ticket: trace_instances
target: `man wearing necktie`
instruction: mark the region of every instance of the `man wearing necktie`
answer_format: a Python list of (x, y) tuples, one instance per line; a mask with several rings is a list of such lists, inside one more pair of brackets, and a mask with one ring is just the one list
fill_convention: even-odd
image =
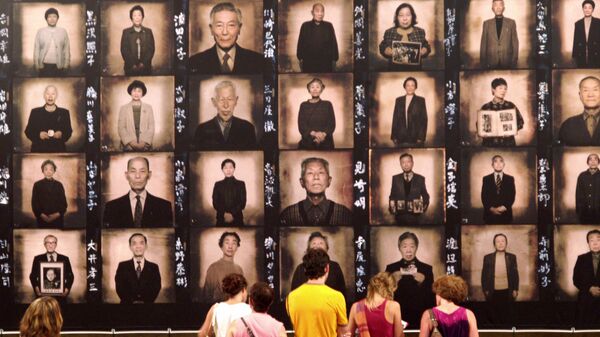
[(515, 200), (516, 191), (514, 177), (503, 172), (505, 165), (503, 157), (499, 155), (495, 155), (492, 159), (492, 165), (494, 172), (483, 177), (481, 194), (481, 198), (484, 210), (483, 219), (485, 224), (507, 224), (512, 223), (513, 218), (512, 213), (512, 206)]
[(587, 76), (580, 81), (579, 86), (579, 96), (584, 108), (584, 112), (571, 117), (564, 121), (560, 127), (559, 136), (560, 142), (567, 146), (600, 146), (600, 131), (598, 128), (598, 122), (600, 118), (600, 79), (594, 76)]
[(586, 238), (590, 251), (584, 254), (578, 256), (573, 273), (573, 283), (578, 290), (577, 323), (576, 327), (583, 327), (595, 325), (600, 321), (600, 312), (598, 309), (600, 306), (600, 230), (594, 229), (587, 233)]
[(389, 210), (391, 214), (395, 215), (395, 220), (398, 225), (414, 225), (419, 223), (421, 214), (425, 212), (429, 205), (430, 197), (427, 190), (425, 182), (425, 177), (413, 172), (414, 160), (412, 155), (408, 153), (402, 153), (399, 160), (403, 172), (393, 176), (391, 190), (389, 198)]
[(600, 157), (596, 153), (588, 155), (587, 160), (588, 169), (580, 173), (577, 179), (576, 192), (576, 211), (579, 218), (579, 222), (587, 224), (600, 222), (600, 173), (598, 167), (600, 163)]
[(103, 222), (109, 227), (165, 227), (172, 226), (173, 222), (173, 215), (171, 206), (171, 202), (151, 194), (146, 190), (146, 186), (152, 175), (152, 171), (149, 168), (149, 162), (147, 158), (143, 157), (135, 157), (128, 160), (125, 176), (130, 186), (129, 192), (123, 196), (108, 202), (105, 207)]
[(129, 245), (130, 249), (133, 254), (133, 258), (119, 263), (115, 276), (116, 291), (122, 303), (130, 304), (135, 303), (152, 303), (156, 300), (161, 288), (161, 278), (158, 265), (146, 259), (144, 255), (147, 248), (147, 237), (141, 233), (133, 233), (129, 239)]
[(208, 74), (226, 74), (230, 73), (239, 74), (263, 73), (264, 57), (259, 53), (243, 48), (236, 43), (242, 27), (242, 14), (239, 8), (236, 8), (234, 4), (226, 2), (216, 4), (211, 10), (209, 27), (215, 43), (212, 47), (206, 50), (192, 56), (189, 61), (190, 70), (194, 73), (196, 72)]
[(40, 264), (43, 262), (58, 262), (63, 264), (64, 284), (63, 293), (58, 295), (52, 294), (54, 296), (58, 296), (58, 300), (64, 303), (65, 298), (70, 292), (74, 280), (74, 276), (69, 258), (67, 256), (56, 253), (57, 243), (57, 237), (53, 235), (47, 235), (44, 239), (44, 245), (46, 253), (35, 256), (32, 265), (31, 271), (29, 277), (32, 287), (37, 297), (46, 295), (40, 292), (40, 283), (43, 278), (41, 273)]

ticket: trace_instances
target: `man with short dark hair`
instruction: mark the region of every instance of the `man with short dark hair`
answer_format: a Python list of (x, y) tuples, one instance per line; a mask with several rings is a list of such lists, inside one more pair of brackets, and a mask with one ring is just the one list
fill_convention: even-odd
[(596, 325), (600, 320), (600, 311), (597, 309), (600, 308), (600, 230), (594, 229), (587, 233), (586, 238), (590, 251), (584, 254), (578, 256), (573, 273), (573, 282), (579, 291), (578, 295), (577, 318), (577, 327)]
[(306, 190), (307, 198), (284, 209), (281, 214), (281, 224), (285, 226), (316, 226), (339, 225), (351, 225), (352, 221), (351, 211), (345, 206), (328, 199), (325, 194), (326, 189), (330, 186), (332, 178), (329, 173), (329, 165), (328, 161), (322, 158), (312, 157), (303, 160), (301, 166), (301, 173), (300, 184)]
[(583, 18), (575, 22), (574, 34), (573, 41), (572, 56), (578, 68), (596, 68), (600, 67), (600, 20), (592, 15), (595, 8), (595, 2), (592, 0), (584, 0), (582, 3)]
[(246, 205), (246, 189), (244, 181), (238, 180), (233, 176), (237, 165), (232, 159), (228, 158), (221, 163), (221, 169), (224, 174), (224, 179), (214, 183), (212, 198), (213, 207), (217, 211), (216, 218), (216, 226), (222, 226), (226, 225), (243, 226), (244, 224), (243, 214), (242, 211)]
[(600, 164), (600, 157), (596, 154), (590, 154), (587, 158), (588, 169), (580, 173), (577, 179), (576, 192), (576, 210), (580, 223), (596, 223), (600, 222), (600, 174), (598, 168)]
[(335, 68), (335, 62), (339, 59), (338, 46), (334, 28), (330, 22), (323, 20), (325, 12), (325, 6), (321, 3), (314, 3), (311, 11), (312, 20), (304, 22), (301, 27), (297, 45), (297, 56), (300, 62), (301, 71), (306, 72), (333, 72)]
[(484, 21), (481, 38), (480, 53), (480, 59), (481, 67), (486, 69), (491, 68), (514, 68), (517, 66), (519, 47), (518, 37), (515, 20), (503, 16), (505, 6), (503, 0), (492, 0), (492, 10), (495, 17)]
[(344, 297), (339, 291), (334, 290), (325, 284), (329, 271), (329, 257), (323, 249), (309, 249), (303, 258), (306, 276), (308, 281), (290, 293), (286, 300), (286, 309), (294, 328), (296, 337), (311, 337), (315, 336), (326, 337), (339, 336), (345, 332), (348, 321), (346, 315), (346, 305)]
[(203, 289), (203, 299), (207, 302), (218, 302), (226, 300), (227, 298), (226, 294), (222, 291), (221, 286), (222, 281), (225, 276), (234, 273), (244, 275), (242, 267), (234, 262), (235, 255), (240, 246), (241, 239), (238, 233), (225, 231), (220, 237), (218, 243), (222, 253), (222, 257), (218, 260), (210, 265), (206, 272), (206, 278)]
[(600, 146), (600, 131), (598, 127), (598, 122), (600, 118), (600, 79), (594, 76), (587, 76), (580, 81), (579, 86), (579, 97), (583, 105), (584, 109), (582, 113), (571, 117), (564, 121), (561, 126), (559, 132), (559, 139), (565, 146)]
[(31, 152), (66, 152), (66, 147), (65, 143), (71, 138), (72, 130), (69, 110), (57, 106), (56, 102), (58, 98), (58, 89), (53, 85), (48, 85), (44, 90), (43, 94), (45, 103), (42, 107), (33, 108), (30, 113), (26, 128), (24, 132), (26, 136), (31, 142)]
[(116, 291), (122, 303), (126, 304), (139, 303), (154, 303), (161, 289), (161, 278), (158, 265), (147, 260), (144, 255), (147, 248), (147, 237), (141, 233), (133, 233), (129, 239), (129, 248), (133, 254), (133, 258), (119, 263), (115, 276)]
[(145, 15), (143, 7), (139, 5), (135, 5), (130, 9), (129, 14), (132, 26), (124, 29), (121, 38), (120, 49), (124, 62), (124, 70), (126, 76), (143, 75), (150, 75), (152, 68), (151, 64), (155, 51), (155, 43), (153, 34), (151, 29), (142, 25)]
[(208, 74), (225, 74), (229, 73), (238, 74), (243, 74), (262, 73), (264, 61), (262, 54), (243, 48), (237, 44), (237, 42), (242, 26), (242, 14), (240, 9), (230, 2), (220, 2), (211, 9), (209, 26), (215, 43), (211, 48), (192, 56), (188, 62), (192, 72), (196, 72)]
[(70, 293), (74, 280), (74, 276), (69, 258), (66, 256), (56, 252), (57, 242), (57, 237), (53, 235), (46, 235), (44, 238), (44, 246), (47, 251), (43, 254), (38, 255), (34, 257), (29, 278), (36, 297), (38, 297), (46, 295), (41, 292), (42, 272), (40, 267), (42, 262), (53, 262), (62, 263), (64, 268), (62, 272), (64, 276), (63, 293), (58, 295), (58, 300), (64, 303), (65, 297)]
[(483, 219), (485, 224), (509, 224), (513, 222), (512, 206), (515, 200), (516, 194), (515, 182), (514, 177), (503, 172), (505, 165), (503, 157), (499, 155), (494, 155), (492, 159), (492, 165), (494, 172), (483, 177), (481, 194), (481, 198), (483, 207)]
[(34, 69), (38, 71), (40, 76), (58, 76), (64, 73), (70, 67), (70, 47), (68, 33), (63, 27), (57, 27), (59, 16), (58, 10), (54, 8), (48, 8), (45, 13), (45, 19), (47, 23), (47, 27), (40, 28), (37, 32), (35, 37), (33, 61)]
[(389, 212), (393, 214), (398, 225), (411, 225), (418, 224), (421, 216), (427, 209), (429, 205), (430, 197), (427, 191), (425, 181), (425, 177), (412, 171), (414, 165), (413, 156), (408, 153), (402, 153), (399, 160), (403, 172), (393, 176), (391, 189), (389, 199)]
[(107, 202), (104, 211), (103, 222), (109, 227), (117, 228), (122, 227), (165, 227), (172, 226), (173, 222), (173, 215), (170, 201), (155, 196), (151, 194), (146, 190), (146, 186), (152, 175), (152, 171), (149, 168), (149, 162), (147, 158), (143, 157), (133, 157), (128, 160), (125, 177), (129, 183), (131, 189), (127, 194), (119, 198)]

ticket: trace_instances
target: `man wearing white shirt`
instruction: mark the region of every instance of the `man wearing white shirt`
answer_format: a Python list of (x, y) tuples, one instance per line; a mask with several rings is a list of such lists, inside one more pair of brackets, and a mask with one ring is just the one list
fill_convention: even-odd
[(516, 191), (514, 177), (503, 172), (505, 165), (503, 157), (499, 155), (495, 155), (492, 159), (492, 165), (494, 172), (483, 177), (481, 196), (484, 212), (483, 219), (485, 224), (507, 224), (512, 223), (513, 218), (512, 213), (512, 206), (515, 200)]
[(129, 243), (130, 249), (133, 254), (133, 258), (119, 263), (115, 277), (116, 291), (122, 303), (152, 303), (156, 300), (161, 288), (161, 279), (158, 265), (145, 259), (144, 255), (147, 248), (147, 237), (141, 233), (133, 233), (129, 239)]
[[(59, 297), (64, 299), (70, 292), (74, 280), (74, 276), (69, 258), (67, 256), (56, 253), (57, 241), (57, 237), (53, 235), (47, 235), (44, 239), (44, 245), (46, 253), (35, 256), (32, 265), (31, 271), (29, 277), (31, 284), (36, 296), (37, 297), (45, 295), (41, 293), (40, 283), (42, 279), (40, 265), (43, 262), (55, 262), (62, 263), (63, 267), (62, 271), (64, 275), (63, 286), (63, 293), (58, 295)], [(56, 294), (52, 295), (56, 297)]]

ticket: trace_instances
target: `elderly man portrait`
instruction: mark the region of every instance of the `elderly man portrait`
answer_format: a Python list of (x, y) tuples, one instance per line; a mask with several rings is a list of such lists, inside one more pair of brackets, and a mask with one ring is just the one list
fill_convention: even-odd
[(576, 204), (576, 211), (580, 223), (588, 224), (593, 223), (600, 223), (600, 174), (599, 170), (600, 158), (597, 154), (590, 154), (587, 158), (588, 169), (580, 173), (577, 179), (575, 198)]
[(578, 68), (600, 68), (600, 20), (592, 15), (595, 8), (595, 2), (592, 0), (584, 0), (582, 3), (583, 18), (575, 22), (574, 29), (572, 56)]
[(327, 198), (325, 192), (330, 185), (332, 180), (329, 169), (329, 162), (322, 158), (311, 157), (303, 160), (301, 164), (301, 173), (300, 184), (306, 191), (306, 198), (285, 208), (281, 214), (281, 224), (285, 226), (316, 226), (339, 225), (352, 225), (352, 212), (345, 206)]
[(120, 45), (120, 49), (124, 62), (124, 71), (126, 76), (143, 75), (147, 75), (151, 74), (152, 67), (151, 63), (155, 52), (155, 43), (153, 34), (151, 29), (142, 25), (145, 15), (143, 7), (139, 5), (135, 5), (130, 9), (129, 14), (132, 26), (123, 30)]
[(66, 147), (65, 143), (70, 139), (72, 132), (71, 122), (69, 110), (57, 106), (56, 102), (58, 98), (58, 91), (55, 86), (50, 85), (45, 88), (43, 96), (46, 103), (41, 107), (35, 108), (31, 110), (24, 133), (31, 142), (31, 152), (66, 152)]
[(579, 96), (584, 108), (582, 113), (576, 115), (569, 118), (562, 123), (559, 133), (559, 139), (564, 145), (571, 146), (600, 146), (600, 130), (598, 130), (598, 122), (600, 115), (600, 79), (594, 76), (589, 76), (582, 79), (579, 84)]
[(577, 321), (577, 326), (592, 326), (596, 324), (600, 321), (600, 312), (598, 309), (600, 306), (600, 230), (594, 229), (587, 233), (586, 238), (589, 249), (588, 253), (580, 254), (577, 258), (573, 272), (573, 283), (578, 290)]
[(425, 177), (413, 172), (414, 160), (412, 155), (408, 153), (402, 153), (399, 160), (403, 172), (393, 176), (391, 189), (389, 199), (389, 210), (391, 214), (395, 215), (397, 225), (407, 225), (418, 224), (420, 219), (420, 215), (426, 211), (429, 205), (430, 197), (425, 184)]
[[(200, 73), (211, 74), (225, 74), (229, 73), (238, 74), (262, 73), (263, 69), (264, 59), (261, 54), (241, 47), (237, 42), (242, 26), (242, 15), (241, 10), (231, 3), (227, 2), (222, 2), (214, 6), (211, 10), (209, 27), (215, 43), (212, 47), (190, 57), (189, 64), (191, 71)], [(263, 36), (260, 33), (256, 36)], [(247, 32), (253, 34), (256, 32)]]
[(39, 29), (35, 35), (33, 62), (35, 70), (38, 70), (40, 76), (58, 76), (64, 73), (70, 66), (70, 45), (67, 31), (64, 28), (56, 26), (59, 19), (58, 9), (53, 8), (48, 8), (44, 14), (47, 26)]
[(154, 303), (161, 289), (161, 278), (159, 268), (157, 264), (150, 261), (145, 258), (145, 252), (148, 246), (147, 237), (141, 233), (133, 233), (129, 239), (129, 247), (133, 255), (131, 259), (126, 260), (119, 263), (115, 276), (116, 291), (122, 303), (126, 304), (143, 303)]
[(480, 60), (482, 68), (490, 68), (494, 69), (501, 68), (515, 68), (517, 65), (519, 48), (519, 44), (515, 20), (503, 16), (505, 9), (505, 2), (502, 0), (492, 0), (492, 10), (495, 17), (484, 21), (481, 38), (480, 53)]
[(323, 20), (325, 15), (325, 6), (321, 3), (314, 3), (311, 12), (312, 20), (304, 22), (301, 27), (297, 47), (297, 56), (300, 62), (302, 72), (333, 72), (335, 69), (335, 64), (339, 57), (338, 46), (334, 28), (330, 22)]
[(254, 125), (248, 121), (233, 115), (238, 101), (238, 97), (236, 93), (236, 88), (233, 82), (227, 80), (219, 83), (215, 86), (215, 96), (211, 98), (212, 103), (218, 112), (212, 119), (200, 124), (197, 128), (194, 136), (193, 145), (196, 149), (231, 150), (242, 150), (255, 149), (257, 146), (256, 134)]
[(492, 163), (493, 173), (483, 177), (481, 194), (481, 198), (483, 206), (483, 219), (485, 224), (511, 224), (513, 219), (512, 208), (516, 194), (515, 181), (513, 176), (506, 174), (503, 170), (505, 166), (505, 162), (503, 157), (495, 154), (492, 158)]
[(127, 170), (124, 174), (126, 179), (130, 186), (129, 192), (121, 197), (110, 201), (105, 205), (103, 222), (109, 227), (117, 228), (122, 227), (161, 227), (172, 226), (173, 222), (173, 215), (170, 201), (166, 200), (151, 194), (146, 190), (146, 186), (152, 175), (149, 165), (148, 159), (144, 157), (133, 157), (127, 161)]
[(46, 235), (44, 238), (44, 245), (46, 252), (34, 257), (29, 278), (36, 297), (45, 296), (41, 291), (41, 282), (43, 282), (43, 278), (41, 273), (40, 264), (44, 262), (57, 262), (63, 264), (63, 274), (64, 278), (63, 280), (63, 294), (57, 294), (59, 300), (64, 301), (65, 297), (70, 293), (74, 280), (74, 276), (70, 262), (70, 260), (67, 256), (57, 253), (56, 249), (58, 240), (56, 236), (52, 235)]

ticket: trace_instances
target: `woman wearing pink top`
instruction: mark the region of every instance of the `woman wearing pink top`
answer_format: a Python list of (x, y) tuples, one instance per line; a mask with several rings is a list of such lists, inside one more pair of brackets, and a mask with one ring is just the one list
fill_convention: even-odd
[(250, 288), (249, 295), (250, 306), (252, 307), (252, 313), (237, 320), (232, 323), (227, 333), (227, 337), (286, 337), (286, 332), (283, 324), (272, 317), (267, 312), (274, 300), (274, 292), (265, 282), (257, 282)]
[(368, 286), (366, 299), (354, 303), (350, 311), (349, 324), (349, 331), (344, 336), (353, 336), (357, 328), (361, 337), (404, 337), (401, 317), (400, 304), (392, 299), (397, 286), (393, 277), (388, 272), (380, 272), (371, 279)]

